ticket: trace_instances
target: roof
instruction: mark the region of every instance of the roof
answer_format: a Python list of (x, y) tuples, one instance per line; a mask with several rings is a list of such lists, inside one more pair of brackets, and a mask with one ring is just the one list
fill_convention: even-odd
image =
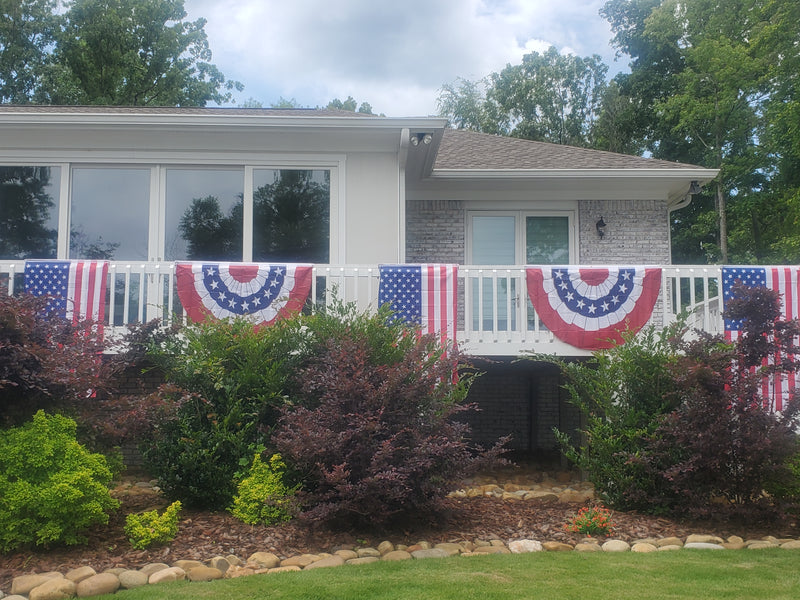
[(138, 115), (205, 115), (210, 116), (229, 115), (243, 116), (330, 117), (381, 118), (376, 115), (343, 110), (308, 108), (240, 108), (216, 107), (173, 107), (139, 106), (74, 105), (68, 106), (26, 104), (24, 105), (8, 105), (0, 104), (0, 112), (7, 113), (69, 114), (115, 114)]
[(543, 170), (632, 169), (697, 169), (697, 165), (692, 165), (563, 145), (481, 133), (465, 130), (445, 129), (434, 167), (435, 171), (448, 170)]

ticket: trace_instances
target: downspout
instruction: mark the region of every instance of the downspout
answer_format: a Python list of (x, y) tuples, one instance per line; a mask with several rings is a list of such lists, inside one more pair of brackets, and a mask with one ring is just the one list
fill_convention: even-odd
[(410, 132), (408, 128), (404, 128), (401, 130), (398, 154), (398, 163), (399, 167), (398, 176), (398, 240), (398, 263), (404, 263), (406, 259), (406, 187), (405, 178), (409, 146)]
[[(668, 205), (668, 241), (670, 252), (670, 265), (671, 263), (672, 234), (671, 221), (671, 212), (684, 208), (690, 204), (694, 196), (687, 190), (687, 192), (680, 201), (672, 205)], [(689, 188), (691, 190), (691, 183)]]

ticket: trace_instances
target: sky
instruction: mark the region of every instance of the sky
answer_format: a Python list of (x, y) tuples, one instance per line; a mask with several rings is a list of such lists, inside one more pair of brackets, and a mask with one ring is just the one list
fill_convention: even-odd
[(519, 64), (523, 55), (555, 46), (560, 52), (583, 56), (599, 54), (612, 74), (628, 68), (625, 59), (615, 62), (615, 50), (608, 44), (612, 36), (608, 23), (598, 14), (606, 0), (184, 0), (189, 19), (206, 18), (205, 28), (213, 55), (212, 60), (228, 78), (243, 82), (245, 90), (234, 95), (236, 105), (252, 98), (267, 107), (281, 99), (294, 99), (302, 106), (325, 106), (331, 99), (352, 97), (359, 103), (368, 101), (375, 113), (396, 117), (429, 116), (438, 112), (436, 99), (442, 86), (461, 78), (477, 80), (510, 64)]

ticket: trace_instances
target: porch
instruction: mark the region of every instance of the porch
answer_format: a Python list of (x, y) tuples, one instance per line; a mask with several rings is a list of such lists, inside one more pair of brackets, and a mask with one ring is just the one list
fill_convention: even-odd
[[(457, 342), (466, 353), (478, 356), (508, 357), (530, 352), (564, 356), (582, 356), (590, 353), (559, 340), (542, 321), (529, 299), (525, 266), (459, 265), (457, 275)], [(109, 265), (106, 299), (106, 336), (117, 337), (126, 331), (126, 324), (159, 319), (166, 324), (187, 318), (176, 291), (175, 262), (140, 262), (111, 261)], [(661, 284), (649, 324), (661, 327), (671, 324), (682, 311), (689, 313), (688, 326), (712, 333), (721, 333), (723, 329), (720, 298), (722, 267), (706, 265), (690, 266), (661, 266)], [(361, 310), (375, 309), (378, 305), (379, 269), (377, 265), (314, 265), (308, 308), (314, 310), (338, 300), (356, 303)], [(0, 261), (0, 292), (12, 295), (24, 290), (24, 261)]]

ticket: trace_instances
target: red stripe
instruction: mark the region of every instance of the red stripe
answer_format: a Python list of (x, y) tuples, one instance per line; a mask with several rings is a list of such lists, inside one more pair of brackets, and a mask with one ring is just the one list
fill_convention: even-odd
[(83, 267), (84, 263), (81, 261), (76, 263), (75, 275), (75, 279), (73, 283), (73, 323), (77, 323), (80, 319), (80, 311), (82, 304), (81, 292), (82, 292)]
[(94, 262), (89, 263), (89, 269), (90, 273), (88, 283), (88, 293), (86, 307), (87, 317), (92, 320), (94, 320), (95, 304), (94, 305), (95, 295), (95, 288), (97, 281), (97, 263), (93, 261)]
[(429, 265), (425, 267), (425, 273), (423, 274), (427, 279), (428, 292), (426, 301), (428, 305), (427, 313), (428, 315), (426, 333), (435, 333), (435, 326), (436, 304), (435, 300), (436, 296), (435, 287), (435, 265)]
[(440, 264), (439, 269), (440, 291), (440, 304), (441, 334), (442, 341), (447, 340), (448, 330), (448, 318), (447, 295), (449, 287), (448, 284), (448, 270), (446, 266)]

